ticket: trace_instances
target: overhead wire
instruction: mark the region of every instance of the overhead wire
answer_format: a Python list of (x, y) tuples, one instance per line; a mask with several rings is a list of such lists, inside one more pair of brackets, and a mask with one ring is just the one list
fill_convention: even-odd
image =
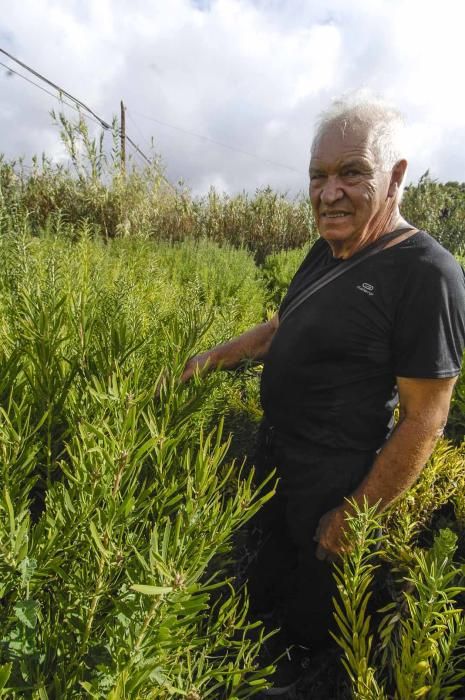
[(82, 101), (75, 97), (55, 83), (47, 78), (37, 71), (15, 57), (11, 54), (0, 47), (0, 53), (2, 53), (26, 70), (56, 90), (70, 99), (89, 113), (100, 122), (101, 126), (105, 129), (111, 129), (111, 125), (109, 124), (100, 117)]
[(191, 136), (209, 142), (218, 146), (256, 159), (268, 164), (286, 169), (301, 175), (301, 171), (293, 167), (261, 156), (255, 153), (216, 140), (209, 137), (161, 120), (157, 118), (132, 111), (137, 116)]
[[(4, 67), (8, 72), (13, 74), (23, 79), (27, 82), (31, 84), (55, 99), (61, 103), (64, 104), (80, 114), (83, 113), (77, 108), (75, 104), (68, 102), (27, 77), (0, 61), (0, 66)], [(86, 115), (86, 117), (100, 126), (100, 122), (96, 119), (89, 115)]]
[[(47, 78), (37, 71), (15, 57), (11, 54), (0, 47), (0, 52), (29, 72), (59, 92), (60, 98), (55, 95), (45, 88), (3, 63), (0, 64), (10, 72), (22, 78), (61, 102), (69, 106), (82, 114), (80, 108), (87, 112), (86, 117), (99, 124), (105, 130), (110, 130), (111, 126), (91, 109), (90, 107), (57, 84)], [(125, 134), (126, 140), (144, 160), (147, 164), (151, 165), (151, 161), (143, 152), (130, 136)], [(74, 105), (67, 102), (62, 97), (64, 94)], [(163, 179), (172, 186), (164, 176)]]
[[(80, 116), (84, 116), (77, 106), (75, 104), (68, 102), (27, 77), (15, 70), (10, 66), (7, 65), (0, 61), (0, 66), (4, 67), (8, 72), (17, 76), (36, 87), (48, 95), (77, 112)], [(98, 125), (101, 126), (100, 122), (89, 114), (85, 114), (85, 118), (88, 119)], [(33, 168), (24, 164), (20, 167), (30, 170), (34, 169)]]
[(133, 147), (140, 156), (146, 161), (148, 165), (152, 164), (151, 160), (146, 156), (135, 142), (127, 135), (126, 134), (126, 139)]
[[(3, 63), (0, 63), (6, 70), (20, 77), (51, 96), (82, 114), (79, 107), (88, 113), (86, 117), (97, 123), (107, 131), (112, 127), (83, 102), (64, 89), (9, 53), (0, 47), (0, 52), (29, 72), (59, 92), (60, 97), (58, 97), (42, 86)], [(148, 115), (132, 112), (138, 116), (147, 120), (196, 138), (213, 144), (217, 146), (255, 159), (273, 166), (282, 168), (301, 175), (301, 171), (291, 166), (261, 156), (252, 152), (217, 140)], [(151, 161), (143, 152), (130, 136), (125, 133), (125, 138), (140, 156), (150, 165)], [(73, 104), (65, 101), (62, 96), (67, 97)], [(168, 180), (163, 178), (171, 185)]]

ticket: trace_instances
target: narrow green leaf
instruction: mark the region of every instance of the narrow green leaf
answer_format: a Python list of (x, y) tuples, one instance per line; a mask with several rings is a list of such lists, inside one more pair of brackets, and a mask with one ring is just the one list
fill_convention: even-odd
[(11, 674), (12, 667), (12, 663), (7, 663), (0, 666), (0, 690), (4, 689), (8, 681)]
[(161, 595), (165, 595), (173, 591), (173, 587), (164, 587), (148, 585), (140, 584), (132, 584), (131, 589), (143, 594), (148, 595), (157, 596)]
[(99, 551), (103, 554), (106, 559), (109, 553), (104, 547), (96, 527), (93, 521), (91, 521), (89, 526), (92, 537)]

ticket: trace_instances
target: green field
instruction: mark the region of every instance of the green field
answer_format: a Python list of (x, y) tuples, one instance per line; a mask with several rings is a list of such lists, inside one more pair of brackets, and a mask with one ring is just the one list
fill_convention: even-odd
[[(244, 569), (249, 553), (244, 544), (244, 526), (272, 491), (274, 483), (254, 484), (252, 464), (254, 434), (261, 415), (258, 397), (259, 366), (212, 374), (181, 387), (178, 379), (187, 358), (271, 316), (306, 249), (301, 238), (306, 227), (309, 242), (314, 234), (306, 202), (290, 203), (268, 191), (234, 200), (215, 196), (196, 202), (186, 195), (162, 194), (138, 178), (109, 186), (44, 169), (34, 178), (16, 176), (17, 168), (0, 165), (0, 567), (1, 605), (0, 688), (5, 698), (181, 698), (191, 700), (249, 698), (270, 681), (273, 669), (261, 669), (257, 657), (264, 632), (259, 621), (248, 618)], [(368, 511), (351, 521), (354, 549), (339, 568), (340, 596), (337, 606), (342, 657), (330, 671), (316, 667), (305, 698), (398, 698), (459, 698), (464, 686), (465, 520), (465, 377), (455, 393), (447, 432), (415, 487), (381, 519)], [(425, 181), (412, 190), (404, 206), (437, 230), (433, 232), (458, 255), (464, 252), (459, 230), (463, 189)], [(378, 565), (383, 570), (385, 611), (367, 620), (366, 593), (378, 594), (373, 571)], [(445, 215), (443, 209), (454, 195), (458, 204)], [(381, 537), (377, 550), (369, 544)]]

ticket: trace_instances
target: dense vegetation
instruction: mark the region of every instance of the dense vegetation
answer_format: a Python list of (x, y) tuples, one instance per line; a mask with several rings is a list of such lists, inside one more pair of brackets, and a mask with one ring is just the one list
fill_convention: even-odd
[[(24, 166), (22, 162), (10, 163), (0, 159), (0, 206), (27, 214), (29, 227), (36, 232), (58, 217), (72, 227), (85, 220), (91, 231), (102, 235), (105, 239), (130, 236), (169, 241), (209, 239), (218, 243), (249, 249), (260, 265), (269, 253), (305, 246), (316, 234), (308, 198), (303, 195), (292, 200), (265, 187), (251, 196), (245, 193), (233, 196), (221, 195), (212, 189), (205, 197), (195, 198), (182, 187), (175, 188), (166, 181), (158, 160), (144, 170), (133, 169), (126, 177), (119, 168), (118, 133), (114, 132), (114, 148), (109, 156), (102, 140), (92, 139), (83, 120), (73, 125), (61, 115), (55, 116), (61, 127), (61, 134), (70, 157), (70, 168), (55, 165), (44, 156), (35, 160), (32, 168)], [(465, 183), (437, 183), (426, 173), (417, 184), (406, 188), (403, 203), (403, 213), (412, 224), (426, 229), (455, 254), (465, 254)]]
[[(45, 162), (27, 174), (18, 164), (0, 162), (0, 626), (0, 693), (9, 698), (184, 698), (188, 700), (249, 698), (271, 679), (271, 669), (260, 669), (258, 654), (264, 631), (259, 621), (249, 620), (243, 575), (248, 553), (241, 532), (265, 498), (272, 497), (273, 483), (255, 484), (251, 462), (255, 428), (260, 418), (257, 368), (214, 374), (181, 386), (178, 379), (187, 358), (197, 351), (226, 339), (272, 314), (314, 234), (309, 206), (303, 197), (292, 203), (268, 190), (230, 198), (213, 193), (201, 201), (170, 189), (157, 170), (123, 175), (105, 173), (97, 143), (88, 141), (95, 152), (84, 167), (72, 147), (73, 131), (68, 129), (76, 176)], [(465, 534), (465, 377), (460, 379), (446, 433), (416, 486), (381, 519), (368, 509), (351, 520), (353, 549), (337, 570), (341, 596), (335, 607), (344, 666), (321, 679), (315, 667), (305, 698), (459, 698), (465, 670), (464, 576)], [(407, 218), (432, 232), (458, 255), (463, 254), (464, 186), (436, 183), (426, 178), (407, 191), (404, 206)], [(381, 588), (375, 567), (383, 572)], [(371, 591), (376, 602), (367, 606)]]

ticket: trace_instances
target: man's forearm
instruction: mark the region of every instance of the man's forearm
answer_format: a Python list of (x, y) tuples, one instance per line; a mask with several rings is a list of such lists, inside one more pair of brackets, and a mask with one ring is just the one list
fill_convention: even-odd
[(244, 360), (251, 360), (260, 361), (265, 359), (267, 353), (276, 329), (275, 321), (270, 321), (256, 326), (228, 342), (214, 348), (210, 351), (215, 367), (220, 367), (226, 369), (234, 368)]
[[(348, 495), (362, 507), (365, 499), (370, 506), (377, 504), (380, 510), (385, 509), (405, 492), (415, 482), (431, 454), (438, 439), (442, 434), (447, 418), (450, 401), (456, 377), (451, 377), (440, 379), (416, 378), (407, 378), (400, 376), (396, 378), (399, 393), (401, 417), (394, 431), (377, 456), (370, 471), (353, 493)], [(345, 502), (322, 516), (315, 535), (318, 545), (316, 556), (320, 559), (333, 559), (341, 554), (345, 548), (344, 534), (346, 527), (346, 517), (352, 508)]]
[(376, 458), (370, 471), (365, 478), (351, 496), (361, 506), (365, 498), (370, 506), (380, 502), (380, 510), (383, 510), (409, 489), (417, 479), (430, 456), (438, 439), (442, 433), (442, 424), (405, 418), (400, 421)]
[[(411, 487), (420, 474), (430, 455), (442, 430), (437, 428), (437, 424), (406, 419), (400, 422), (376, 458), (370, 471), (357, 488), (348, 498), (354, 499), (361, 508), (366, 500), (370, 506), (378, 504), (379, 511), (385, 509)], [(325, 514), (320, 520), (315, 536), (318, 543), (316, 555), (318, 559), (334, 560), (345, 550), (344, 536), (346, 515), (351, 513), (351, 506), (345, 501), (340, 506)]]
[(206, 372), (216, 369), (233, 369), (246, 360), (261, 360), (265, 358), (274, 335), (278, 326), (278, 319), (275, 317), (269, 321), (256, 326), (228, 342), (215, 347), (192, 358), (187, 364), (182, 379), (186, 380), (197, 371)]

